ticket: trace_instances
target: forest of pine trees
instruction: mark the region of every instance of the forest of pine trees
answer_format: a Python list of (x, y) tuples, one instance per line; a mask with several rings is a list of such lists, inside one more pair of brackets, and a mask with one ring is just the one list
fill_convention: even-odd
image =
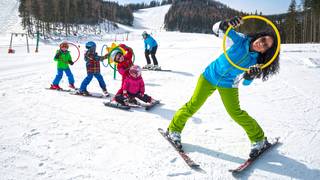
[[(108, 22), (104, 27), (107, 32), (116, 28), (115, 22), (121, 23), (127, 25), (132, 25), (133, 21), (133, 16), (132, 12), (139, 9), (153, 7), (168, 4), (172, 5), (165, 17), (165, 28), (170, 31), (192, 32), (205, 33), (211, 33), (211, 28), (214, 23), (237, 15), (242, 16), (247, 14), (230, 8), (222, 3), (212, 0), (162, 0), (161, 3), (157, 0), (152, 1), (148, 4), (144, 3), (132, 4), (121, 6), (117, 2), (100, 0), (21, 0), (19, 9), (22, 25), (31, 36), (38, 30), (43, 35), (50, 34), (55, 31), (63, 32), (67, 36), (77, 31), (81, 27), (78, 25), (85, 25), (89, 28), (98, 25), (103, 22)], [(302, 5), (297, 5), (296, 0), (291, 0), (291, 4), (288, 8), (288, 13), (265, 16), (272, 21), (279, 29), (283, 43), (295, 43), (320, 42), (320, 0), (302, 0)], [(240, 28), (241, 32), (248, 33), (261, 30), (269, 26), (263, 22), (258, 20), (247, 20), (248, 22)], [(101, 32), (101, 27), (92, 29), (97, 33)]]
[(286, 14), (285, 21), (283, 29), (284, 33), (284, 42), (289, 43), (295, 43), (316, 42), (320, 42), (320, 0), (303, 0), (302, 7), (298, 8), (295, 0), (291, 0), (291, 3), (288, 9), (288, 13)]
[[(190, 32), (207, 33), (211, 33), (211, 28), (214, 23), (219, 21), (222, 19), (226, 19), (238, 15), (242, 16), (247, 14), (229, 8), (222, 4), (213, 0), (173, 0), (172, 5), (165, 17), (165, 29), (173, 31)], [(283, 14), (266, 16), (269, 19), (278, 27), (281, 35), (281, 41), (284, 43), (297, 43), (316, 42), (320, 42), (320, 0), (302, 0), (302, 6), (298, 7), (295, 0), (291, 0), (291, 4), (288, 8), (288, 13)], [(240, 29), (241, 32), (250, 33), (255, 31), (259, 31), (265, 28), (271, 28), (264, 23), (258, 20), (247, 20), (248, 22), (243, 25)], [(256, 12), (255, 15), (263, 15), (260, 13)]]
[(159, 1), (153, 0), (152, 2), (151, 0), (149, 4), (145, 3), (141, 2), (143, 3), (132, 3), (127, 5), (132, 11), (136, 11), (140, 9), (149, 8), (160, 6), (167, 5), (167, 4), (171, 4), (172, 2), (172, 0), (162, 0), (161, 3)]
[[(39, 31), (43, 35), (49, 34), (53, 31), (57, 31), (64, 32), (66, 36), (76, 32), (80, 24), (89, 26), (98, 24), (107, 20), (124, 24), (128, 25), (132, 25), (133, 21), (133, 16), (132, 12), (130, 8), (118, 5), (118, 3), (109, 1), (97, 0), (27, 0), (20, 0), (19, 12), (22, 19), (22, 24), (29, 34), (32, 35)], [(115, 28), (115, 24), (110, 23), (105, 27), (108, 31)], [(97, 31), (101, 31), (101, 29), (97, 29)]]
[(231, 9), (224, 5), (220, 3), (210, 0), (173, 0), (172, 5), (165, 17), (165, 29), (174, 31), (178, 30), (182, 32), (190, 32), (207, 33), (211, 33), (212, 24), (222, 19), (242, 14), (235, 10)]

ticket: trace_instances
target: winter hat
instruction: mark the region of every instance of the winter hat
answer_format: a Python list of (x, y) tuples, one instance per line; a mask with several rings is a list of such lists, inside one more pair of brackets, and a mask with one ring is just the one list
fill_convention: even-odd
[(115, 60), (115, 58), (118, 53), (123, 54), (121, 50), (118, 48), (117, 48), (113, 50), (112, 51), (110, 55), (111, 61), (112, 61), (119, 62)]
[(85, 44), (86, 49), (90, 50), (93, 49), (95, 50), (96, 47), (96, 43), (92, 41), (90, 41)]
[(132, 65), (134, 66), (131, 66), (129, 70), (129, 74), (134, 77), (140, 77), (141, 75), (141, 67), (137, 65)]

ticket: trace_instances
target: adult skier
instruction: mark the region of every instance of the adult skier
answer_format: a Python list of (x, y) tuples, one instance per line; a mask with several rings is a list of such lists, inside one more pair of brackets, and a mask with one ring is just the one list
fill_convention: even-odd
[[(147, 61), (147, 65), (146, 65), (142, 68), (146, 69), (159, 70), (161, 70), (161, 68), (158, 64), (158, 62), (156, 56), (155, 56), (157, 51), (158, 45), (155, 39), (149, 34), (145, 31), (142, 34), (143, 40), (144, 38), (145, 53), (145, 57)], [(153, 65), (151, 64), (150, 55), (151, 55), (153, 61)]]
[[(242, 76), (245, 81), (243, 81), (245, 85), (249, 85), (254, 78), (261, 78), (264, 82), (272, 75), (276, 74), (279, 69), (279, 53), (275, 60), (267, 67), (261, 70), (260, 65), (268, 62), (277, 50), (277, 39), (274, 33), (268, 31), (245, 35), (237, 32), (233, 29), (231, 29), (228, 36), (234, 43), (227, 52), (230, 58), (234, 60), (234, 63), (242, 67), (249, 68), (249, 72), (244, 72), (236, 68), (229, 63), (224, 54), (222, 54), (210, 64), (206, 68), (199, 78), (195, 90), (190, 100), (175, 113), (168, 128), (167, 133), (176, 146), (181, 148), (181, 133), (188, 119), (202, 106), (209, 96), (216, 90), (219, 92), (222, 101), (228, 113), (234, 121), (235, 121), (244, 129), (252, 144), (249, 156), (252, 157), (256, 156), (268, 143), (267, 139), (262, 129), (255, 119), (251, 117), (248, 113), (240, 108), (239, 94), (238, 91), (239, 76)], [(242, 23), (242, 19), (239, 17), (235, 17), (228, 20), (224, 20), (218, 23), (213, 26), (213, 31), (217, 34), (221, 31), (225, 32), (229, 26), (238, 27)]]

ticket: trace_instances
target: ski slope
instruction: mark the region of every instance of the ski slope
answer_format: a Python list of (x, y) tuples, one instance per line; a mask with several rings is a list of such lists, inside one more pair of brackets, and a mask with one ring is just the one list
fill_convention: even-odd
[[(320, 44), (286, 44), (281, 46), (281, 72), (266, 82), (254, 81), (252, 86), (239, 86), (241, 106), (259, 122), (268, 137), (280, 136), (281, 144), (270, 151), (239, 177), (232, 176), (227, 170), (236, 167), (247, 158), (250, 144), (244, 132), (227, 114), (217, 92), (212, 95), (198, 112), (188, 122), (182, 134), (183, 148), (195, 162), (199, 163), (206, 173), (199, 173), (190, 169), (158, 132), (157, 127), (166, 128), (175, 112), (179, 108), (191, 97), (199, 76), (207, 65), (222, 53), (222, 41), (213, 35), (158, 31), (153, 31), (159, 46), (157, 54), (158, 60), (163, 69), (171, 69), (173, 72), (156, 72), (142, 71), (146, 87), (146, 93), (162, 101), (163, 105), (149, 112), (142, 109), (135, 109), (131, 112), (106, 107), (101, 103), (106, 100), (74, 96), (67, 93), (44, 90), (49, 86), (56, 74), (56, 64), (52, 61), (57, 45), (41, 44), (39, 53), (34, 53), (34, 46), (29, 55), (23, 46), (15, 47), (16, 54), (7, 54), (10, 37), (5, 33), (0, 35), (0, 179), (47, 179), (51, 180), (62, 179), (74, 180), (101, 179), (168, 179), (172, 180), (189, 179), (300, 179), (311, 180), (320, 178), (320, 64)], [(141, 31), (145, 30), (149, 32), (162, 26), (163, 22), (147, 25), (151, 15), (162, 18), (169, 6), (141, 10), (135, 14), (136, 20), (128, 41), (123, 42), (135, 50), (135, 63), (141, 66), (145, 64), (143, 42), (140, 36)], [(112, 68), (101, 67), (109, 92), (116, 93), (121, 83), (119, 76), (114, 81)], [(71, 67), (76, 81), (78, 87), (86, 75), (85, 65), (81, 55), (80, 60)], [(101, 92), (97, 82), (94, 78), (88, 87), (89, 92)], [(15, 1), (2, 1), (0, 9), (5, 9), (4, 4), (14, 8)], [(97, 41), (99, 54), (103, 44), (111, 44), (111, 41)], [(60, 85), (66, 88), (68, 84), (65, 75)], [(4, 31), (9, 32), (22, 27), (15, 26)], [(0, 23), (8, 23), (3, 19), (7, 14), (2, 13)], [(76, 57), (75, 49), (71, 47), (72, 56)], [(19, 22), (18, 18), (8, 22)], [(81, 54), (85, 51), (81, 43)]]
[(23, 31), (22, 27), (20, 25), (21, 22), (18, 15), (19, 15), (17, 9), (18, 11), (19, 4), (19, 0), (1, 0), (0, 3), (0, 13), (1, 11), (0, 20), (0, 25), (1, 23), (0, 30), (0, 34), (11, 33), (11, 31), (16, 32), (18, 33)]
[(134, 27), (137, 29), (141, 29), (160, 30), (164, 30), (164, 19), (165, 15), (168, 11), (171, 6), (172, 5), (165, 5), (163, 6), (150, 8), (146, 9), (142, 9), (134, 13), (134, 17), (133, 26)]

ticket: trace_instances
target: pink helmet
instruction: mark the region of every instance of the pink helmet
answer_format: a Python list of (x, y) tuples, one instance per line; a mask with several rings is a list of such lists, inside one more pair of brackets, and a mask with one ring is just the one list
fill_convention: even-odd
[(134, 66), (131, 66), (129, 70), (129, 74), (134, 77), (140, 77), (141, 75), (141, 67), (137, 65), (132, 65)]

